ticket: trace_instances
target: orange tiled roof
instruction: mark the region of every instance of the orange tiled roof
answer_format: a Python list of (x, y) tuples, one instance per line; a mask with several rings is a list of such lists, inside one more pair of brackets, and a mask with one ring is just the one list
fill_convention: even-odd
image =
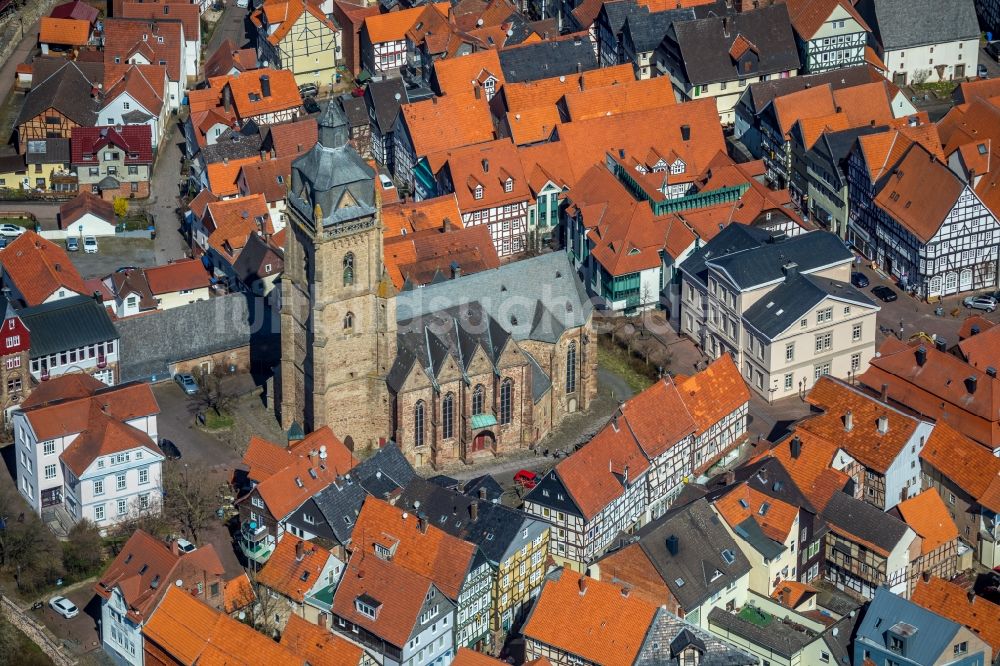
[(503, 97), (507, 111), (512, 112), (543, 106), (554, 106), (568, 93), (636, 80), (632, 64), (623, 64), (610, 67), (587, 71), (577, 76), (563, 76), (505, 85), (503, 91)]
[[(531, 196), (517, 151), (510, 139), (500, 139), (491, 142), (452, 149), (441, 155), (435, 155), (432, 161), (444, 159), (451, 176), (459, 209), (464, 212), (493, 208), (509, 204), (528, 201)], [(511, 190), (506, 192), (505, 183), (511, 180)], [(480, 198), (474, 197), (478, 188), (482, 193)]]
[[(984, 370), (973, 367), (957, 356), (939, 350), (917, 341), (909, 345), (890, 337), (883, 342), (877, 357), (873, 358), (867, 371), (858, 377), (863, 384), (879, 391), (886, 384), (890, 400), (938, 421), (944, 421), (966, 435), (992, 449), (1000, 444), (1000, 380), (989, 375)], [(916, 351), (922, 347), (926, 351), (926, 359), (923, 365), (917, 364)], [(975, 392), (969, 394), (967, 380), (974, 377), (976, 384)]]
[(614, 419), (598, 432), (585, 446), (557, 464), (554, 471), (584, 516), (585, 520), (590, 520), (624, 492), (623, 478), (634, 479), (648, 470), (649, 463), (631, 432), (624, 423), (616, 423)]
[(737, 60), (743, 56), (748, 51), (752, 51), (755, 53), (759, 53), (758, 47), (742, 34), (737, 34), (729, 51), (729, 54), (733, 60)]
[(318, 140), (318, 125), (314, 117), (308, 117), (286, 123), (277, 124), (269, 126), (271, 143), (278, 158), (293, 157), (311, 150)]
[(245, 624), (211, 608), (188, 593), (171, 585), (166, 585), (167, 590), (155, 611), (142, 628), (143, 636), (178, 661), (185, 664), (240, 666), (265, 663), (271, 666), (303, 666), (304, 656), (296, 654)]
[(674, 96), (669, 77), (657, 77), (649, 79), (636, 81), (626, 81), (616, 84), (567, 93), (564, 98), (566, 107), (571, 120), (581, 120), (594, 117), (653, 109), (674, 104)]
[(562, 120), (558, 107), (554, 106), (539, 106), (506, 113), (506, 120), (512, 140), (518, 145), (527, 145), (548, 140), (560, 124)]
[(161, 1), (155, 2), (135, 2), (127, 1), (122, 4), (122, 12), (118, 15), (124, 18), (179, 20), (183, 25), (185, 42), (201, 41), (201, 13), (198, 5), (194, 3), (182, 2), (175, 0), (169, 0), (165, 2)]
[(959, 348), (969, 364), (978, 369), (984, 370), (990, 367), (996, 368), (1000, 367), (1000, 327), (991, 324), (985, 325), (980, 324), (980, 333), (967, 337), (959, 343)]
[(610, 666), (631, 666), (635, 661), (658, 608), (617, 585), (593, 579), (564, 569), (546, 581), (522, 631), (526, 638), (538, 641), (589, 662)]
[(242, 572), (235, 577), (225, 582), (223, 591), (224, 603), (224, 608), (226, 613), (233, 613), (249, 606), (256, 601), (256, 595), (246, 572)]
[(965, 183), (943, 162), (937, 159), (920, 144), (914, 142), (878, 189), (875, 200), (880, 207), (923, 242), (930, 242), (954, 206), (965, 187)]
[[(840, 381), (824, 376), (814, 386), (806, 400), (824, 412), (801, 421), (798, 427), (838, 444), (849, 454), (865, 466), (881, 474), (885, 474), (904, 446), (911, 438), (919, 421)], [(878, 433), (878, 418), (885, 416), (888, 420), (888, 428), (884, 434)], [(852, 414), (852, 426), (849, 432), (845, 424), (845, 415), (849, 410)]]
[(376, 544), (392, 551), (391, 563), (409, 570), (433, 582), (447, 598), (457, 600), (459, 592), (473, 561), (477, 547), (434, 526), (426, 523), (421, 527), (417, 516), (373, 497), (367, 497), (357, 518), (352, 536), (352, 548), (355, 553), (359, 550), (375, 555)]
[(206, 165), (206, 172), (210, 191), (219, 198), (235, 196), (239, 193), (237, 178), (242, 167), (260, 161), (259, 155), (244, 158), (234, 159), (223, 162), (214, 162)]
[(802, 603), (809, 595), (815, 594), (819, 591), (809, 584), (791, 580), (785, 580), (779, 582), (770, 597), (788, 608), (794, 609)]
[(451, 663), (451, 666), (499, 666), (505, 663), (477, 651), (464, 647), (460, 647)]
[(99, 389), (105, 388), (104, 384), (91, 375), (79, 372), (75, 372), (55, 377), (40, 384), (18, 405), (23, 412), (35, 407), (53, 402), (82, 398), (91, 396)]
[(164, 60), (169, 80), (176, 82), (180, 79), (181, 62), (184, 45), (181, 39), (183, 28), (181, 22), (165, 21), (150, 22), (136, 19), (110, 18), (105, 20), (104, 58), (106, 63), (113, 63), (114, 58), (119, 58), (122, 63), (127, 62), (133, 55), (140, 53), (148, 62), (155, 63)]
[[(232, 103), (238, 115), (244, 119), (285, 110), (299, 108), (303, 103), (295, 81), (294, 74), (289, 70), (258, 69), (244, 72), (230, 78), (228, 85), (232, 92)], [(270, 95), (264, 96), (262, 78), (268, 76)]]
[(805, 40), (810, 40), (830, 17), (838, 6), (849, 14), (859, 25), (866, 32), (871, 30), (849, 0), (786, 0), (789, 14), (793, 26), (800, 37)]
[(1000, 458), (995, 457), (990, 450), (966, 437), (945, 422), (939, 420), (935, 425), (920, 454), (921, 461), (935, 469), (969, 495), (977, 502), (991, 511), (1000, 512)]
[(671, 593), (658, 570), (653, 564), (639, 543), (633, 543), (601, 559), (599, 565), (600, 579), (606, 582), (629, 587), (635, 595), (652, 604), (659, 605), (669, 598)]
[(210, 278), (201, 261), (196, 259), (180, 259), (163, 265), (143, 269), (146, 279), (153, 294), (157, 295), (187, 290), (191, 290), (210, 287)]
[(965, 355), (965, 349), (961, 343), (970, 338), (974, 335), (972, 329), (976, 326), (979, 330), (975, 333), (975, 336), (994, 327), (997, 325), (981, 315), (970, 315), (963, 320), (962, 325), (959, 331), (958, 336), (960, 343), (960, 347)]
[(676, 443), (695, 432), (696, 425), (688, 410), (680, 391), (669, 376), (660, 380), (625, 402), (621, 407), (621, 413), (635, 437), (639, 445), (650, 459), (660, 456)]
[(141, 448), (148, 454), (158, 455), (159, 449), (147, 433), (135, 427), (122, 422), (106, 414), (102, 406), (96, 401), (90, 401), (88, 418), (85, 428), (59, 456), (60, 461), (68, 467), (78, 478), (82, 476), (98, 457), (105, 456)]
[(298, 655), (304, 656), (308, 664), (320, 665), (327, 664), (334, 666), (355, 666), (363, 662), (365, 653), (361, 647), (330, 631), (308, 621), (292, 612), (282, 633), (280, 644)]
[(400, 114), (406, 125), (416, 156), (421, 157), (459, 147), (488, 142), (494, 139), (494, 130), (489, 108), (484, 96), (477, 97), (472, 93), (459, 93), (401, 105)]
[[(424, 10), (423, 6), (366, 17), (364, 21), (364, 25), (368, 32), (370, 40), (374, 44), (404, 40), (407, 32), (417, 21)], [(442, 13), (447, 14), (449, 10), (449, 3), (435, 3), (435, 5)]]
[(470, 92), (474, 87), (473, 82), (477, 82), (481, 85), (486, 76), (491, 75), (497, 79), (496, 88), (497, 91), (505, 82), (499, 59), (498, 51), (494, 49), (486, 49), (463, 56), (438, 60), (434, 65), (434, 75), (438, 88), (443, 95)]
[(281, 447), (258, 436), (252, 435), (241, 462), (249, 468), (248, 477), (252, 480), (260, 482), (288, 466), (293, 458), (288, 448)]
[[(146, 620), (167, 587), (173, 588), (169, 577), (180, 559), (179, 555), (175, 553), (162, 541), (141, 530), (137, 530), (131, 536), (94, 586), (95, 592), (104, 599), (110, 599), (111, 591), (116, 587), (121, 590), (128, 608), (127, 612), (131, 620), (138, 622)], [(151, 584), (154, 579), (158, 580), (155, 586)]]
[[(784, 544), (793, 528), (794, 522), (798, 514), (798, 508), (780, 500), (764, 494), (744, 483), (716, 500), (713, 506), (733, 529), (748, 518), (753, 518), (767, 537), (780, 544)], [(764, 504), (769, 506), (762, 515), (761, 510)]]
[(94, 408), (106, 414), (120, 423), (137, 418), (158, 414), (160, 409), (148, 384), (137, 383), (108, 388), (104, 387), (90, 392), (83, 397), (66, 399), (29, 408), (23, 406), (24, 414), (39, 440), (53, 439), (72, 434), (82, 433), (90, 427)]
[(500, 267), (500, 262), (487, 225), (476, 225), (471, 227), (423, 231), (387, 239), (384, 244), (384, 258), (385, 268), (397, 289), (402, 289), (408, 279), (415, 285), (429, 284), (438, 276), (451, 277), (453, 263), (457, 264), (463, 275)]
[(802, 118), (825, 116), (835, 113), (836, 109), (832, 92), (832, 88), (829, 84), (803, 89), (789, 94), (777, 97), (772, 102), (781, 133), (786, 135), (798, 120)]
[(935, 488), (928, 488), (915, 496), (897, 504), (896, 507), (903, 519), (917, 535), (921, 537), (921, 553), (926, 554), (932, 552), (942, 545), (955, 540), (959, 535), (958, 530), (946, 506)]
[(76, 46), (83, 46), (88, 45), (91, 25), (89, 21), (80, 19), (72, 19), (41, 17), (40, 24), (39, 43)]
[(10, 280), (21, 294), (28, 306), (40, 305), (54, 293), (62, 289), (82, 295), (88, 295), (81, 276), (63, 248), (37, 234), (29, 229), (0, 251), (0, 263), (6, 278)]
[(104, 108), (119, 96), (126, 93), (145, 108), (149, 113), (158, 116), (163, 108), (167, 79), (165, 67), (160, 65), (129, 65), (105, 67), (105, 86), (107, 90), (104, 97)]
[(268, 35), (267, 39), (271, 44), (278, 45), (288, 34), (302, 15), (307, 12), (313, 16), (323, 26), (334, 33), (338, 32), (336, 24), (331, 20), (312, 2), (308, 0), (278, 0), (278, 2), (265, 2), (262, 8), (269, 24), (279, 23), (278, 27)]
[(215, 227), (209, 230), (208, 244), (227, 260), (234, 261), (240, 250), (244, 247), (249, 235), (258, 231), (273, 232), (271, 219), (266, 201), (262, 194), (253, 194), (248, 196), (229, 199), (207, 204), (207, 217)]
[(733, 361), (727, 352), (718, 358), (702, 371), (695, 374), (679, 384), (678, 389), (696, 425), (695, 435), (700, 435), (724, 418), (736, 410), (750, 399), (749, 391)]
[(441, 229), (446, 221), (452, 225), (461, 226), (462, 220), (454, 194), (449, 194), (420, 201), (410, 201), (384, 206), (382, 210), (382, 221), (385, 239), (421, 231)]
[(943, 617), (947, 618), (972, 630), (977, 636), (990, 645), (995, 653), (1000, 649), (1000, 606), (980, 596), (976, 596), (970, 599), (965, 588), (937, 577), (931, 577), (929, 581), (919, 579), (910, 597), (911, 601)]
[(273, 552), (262, 569), (258, 572), (257, 581), (261, 584), (297, 603), (302, 603), (307, 592), (315, 586), (331, 555), (329, 551), (315, 544), (287, 534), (277, 544)]
[[(847, 474), (830, 466), (839, 446), (802, 428), (796, 428), (791, 435), (774, 446), (769, 454), (780, 461), (799, 489), (811, 503), (817, 512), (824, 510), (831, 497), (844, 488), (850, 478)], [(791, 446), (792, 440), (797, 437), (799, 449), (798, 457), (792, 455)]]

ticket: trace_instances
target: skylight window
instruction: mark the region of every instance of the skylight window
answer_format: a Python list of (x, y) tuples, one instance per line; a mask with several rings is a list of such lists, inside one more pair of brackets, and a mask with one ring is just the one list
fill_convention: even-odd
[(760, 506), (758, 513), (762, 516), (765, 516), (767, 513), (770, 507), (769, 503), (765, 502)]
[(733, 564), (735, 561), (735, 555), (733, 551), (729, 549), (724, 549), (721, 554), (726, 564)]
[(749, 507), (749, 505), (746, 499), (741, 498), (739, 501), (740, 506), (744, 509), (750, 508)]
[(685, 585), (685, 581), (681, 578), (679, 578), (679, 577), (675, 579), (675, 583), (678, 587), (682, 587)]

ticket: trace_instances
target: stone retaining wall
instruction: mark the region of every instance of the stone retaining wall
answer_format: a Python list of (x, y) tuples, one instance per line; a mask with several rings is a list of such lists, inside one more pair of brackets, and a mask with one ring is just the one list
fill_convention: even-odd
[(26, 635), (58, 666), (76, 666), (77, 660), (65, 654), (61, 647), (48, 637), (43, 627), (28, 615), (16, 604), (5, 596), (0, 596), (0, 612), (16, 627)]

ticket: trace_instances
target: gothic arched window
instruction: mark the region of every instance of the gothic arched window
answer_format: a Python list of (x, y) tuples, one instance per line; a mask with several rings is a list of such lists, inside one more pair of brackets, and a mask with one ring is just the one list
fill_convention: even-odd
[(503, 380), (500, 390), (500, 423), (503, 425), (510, 424), (512, 415), (512, 403), (513, 381), (508, 378)]
[(425, 407), (423, 401), (418, 401), (414, 408), (414, 440), (415, 446), (423, 446), (424, 442), (424, 415)]
[(442, 404), (442, 412), (443, 434), (443, 439), (451, 439), (454, 435), (454, 397), (452, 393), (448, 393), (444, 398)]
[(475, 415), (482, 414), (484, 406), (485, 392), (483, 385), (477, 385), (474, 390), (472, 400), (472, 414)]
[(353, 253), (348, 252), (343, 259), (343, 280), (344, 286), (354, 285), (354, 268), (355, 258)]
[(344, 318), (343, 323), (343, 327), (345, 331), (349, 331), (353, 330), (354, 316), (352, 312), (347, 312)]
[(566, 358), (566, 392), (570, 393), (575, 391), (577, 378), (576, 373), (576, 341), (569, 343)]

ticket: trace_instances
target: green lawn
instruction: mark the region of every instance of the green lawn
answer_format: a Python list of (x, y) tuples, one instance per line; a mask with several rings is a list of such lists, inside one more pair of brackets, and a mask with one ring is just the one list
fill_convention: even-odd
[(774, 618), (769, 614), (751, 605), (745, 605), (738, 614), (738, 617), (759, 627), (765, 628), (773, 622)]
[(54, 662), (25, 634), (15, 627), (11, 626), (18, 638), (18, 644), (15, 652), (17, 655), (17, 663), (21, 666), (54, 666)]
[(231, 428), (234, 424), (234, 418), (228, 413), (217, 414), (215, 411), (210, 409), (205, 412), (205, 419), (204, 428), (210, 430), (219, 430)]
[(27, 218), (7, 217), (0, 217), (0, 224), (11, 224), (23, 227), (27, 229), (35, 229), (35, 222)]
[(622, 378), (635, 393), (639, 393), (654, 383), (655, 379), (655, 369), (651, 368), (647, 369), (643, 362), (635, 358), (630, 358), (627, 351), (619, 347), (605, 336), (600, 336), (598, 350), (598, 364)]

